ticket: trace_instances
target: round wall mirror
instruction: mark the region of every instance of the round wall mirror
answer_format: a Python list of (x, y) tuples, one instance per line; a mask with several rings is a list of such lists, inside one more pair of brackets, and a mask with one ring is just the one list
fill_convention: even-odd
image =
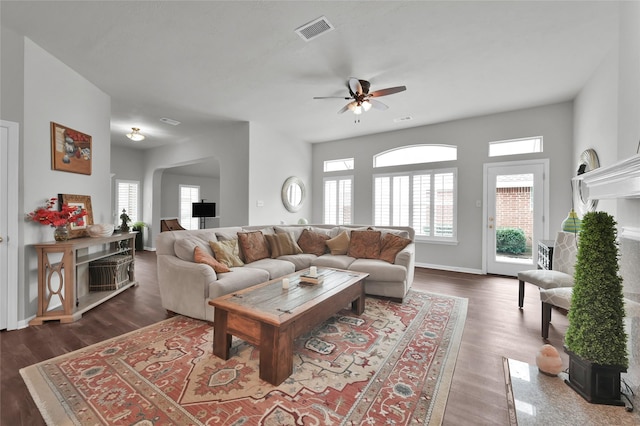
[(301, 208), (306, 196), (306, 192), (304, 184), (300, 178), (293, 176), (286, 179), (282, 187), (281, 197), (284, 207), (290, 212), (297, 212)]
[[(576, 174), (579, 176), (584, 173), (591, 171), (599, 167), (599, 159), (594, 149), (587, 149), (580, 155), (579, 162), (579, 166)], [(591, 211), (595, 211), (599, 200), (592, 199), (588, 199), (583, 192), (583, 182), (578, 180), (578, 187), (577, 189), (578, 195), (577, 199), (579, 212), (583, 214)]]

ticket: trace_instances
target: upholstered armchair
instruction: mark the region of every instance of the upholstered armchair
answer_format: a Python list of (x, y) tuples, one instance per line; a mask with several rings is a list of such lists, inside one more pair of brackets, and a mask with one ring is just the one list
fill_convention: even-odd
[(552, 260), (553, 270), (543, 270), (539, 269), (522, 271), (518, 273), (519, 287), (519, 295), (518, 304), (520, 309), (523, 308), (525, 284), (527, 282), (535, 285), (544, 290), (565, 287), (573, 287), (574, 283), (573, 276), (577, 253), (577, 239), (576, 234), (567, 232), (558, 232), (555, 241)]

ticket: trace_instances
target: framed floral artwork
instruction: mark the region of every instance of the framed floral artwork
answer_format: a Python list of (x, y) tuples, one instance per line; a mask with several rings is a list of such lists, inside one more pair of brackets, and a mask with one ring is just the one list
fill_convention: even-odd
[(82, 174), (91, 175), (92, 171), (92, 137), (89, 135), (59, 124), (51, 122), (51, 155), (52, 169), (55, 170)]
[(87, 214), (84, 218), (84, 225), (68, 224), (70, 238), (75, 238), (88, 236), (87, 228), (91, 225), (93, 225), (93, 218), (91, 202), (91, 197), (86, 195), (64, 194), (58, 194), (58, 200), (60, 208), (64, 204), (71, 206), (77, 206), (86, 210)]

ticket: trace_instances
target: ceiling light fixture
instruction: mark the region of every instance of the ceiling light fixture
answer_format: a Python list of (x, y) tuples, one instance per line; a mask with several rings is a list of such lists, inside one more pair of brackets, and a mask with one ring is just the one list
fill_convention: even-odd
[(132, 140), (138, 142), (136, 141), (141, 141), (145, 139), (145, 136), (140, 133), (140, 129), (139, 128), (133, 127), (131, 133), (126, 134), (127, 137)]

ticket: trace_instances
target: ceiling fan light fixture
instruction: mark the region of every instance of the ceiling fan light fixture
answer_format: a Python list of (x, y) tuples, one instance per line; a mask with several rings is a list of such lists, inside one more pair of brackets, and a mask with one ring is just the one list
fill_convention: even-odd
[(372, 104), (367, 100), (366, 100), (362, 102), (362, 107), (366, 113), (368, 111), (372, 108)]
[(126, 134), (127, 137), (132, 140), (138, 142), (136, 141), (141, 141), (145, 139), (145, 136), (140, 133), (140, 129), (139, 128), (133, 127), (131, 133)]

